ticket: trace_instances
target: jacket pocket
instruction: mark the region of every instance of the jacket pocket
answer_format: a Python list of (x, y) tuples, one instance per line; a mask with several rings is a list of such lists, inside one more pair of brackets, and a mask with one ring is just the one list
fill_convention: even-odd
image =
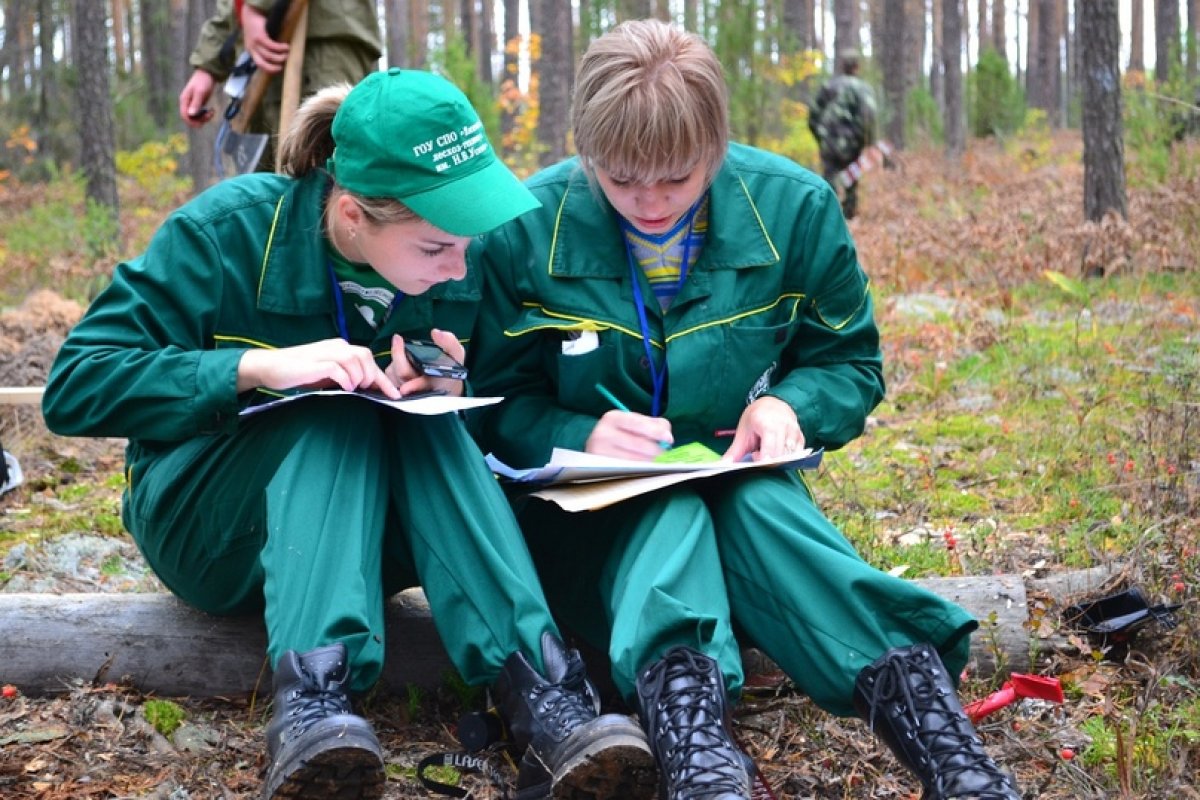
[(869, 281), (865, 273), (860, 269), (855, 269), (843, 280), (833, 287), (814, 297), (811, 312), (814, 318), (824, 325), (834, 330), (840, 330), (855, 318), (862, 310), (867, 300)]
[(539, 307), (527, 307), (520, 316), (505, 332), (510, 336), (536, 336), (539, 340), (539, 347), (545, 367), (551, 371), (559, 405), (566, 409), (598, 416), (612, 408), (594, 387), (599, 383), (619, 394), (624, 394), (623, 388), (628, 381), (627, 375), (636, 374), (639, 358), (630, 346), (635, 342), (640, 349), (640, 338), (633, 340), (625, 332), (599, 320), (547, 311)]

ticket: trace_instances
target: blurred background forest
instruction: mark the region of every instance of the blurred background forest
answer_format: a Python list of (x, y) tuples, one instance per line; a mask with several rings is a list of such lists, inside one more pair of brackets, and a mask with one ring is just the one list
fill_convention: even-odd
[[(429, 68), (449, 76), (473, 99), (505, 160), (523, 177), (572, 151), (567, 125), (574, 63), (591, 40), (625, 18), (658, 16), (702, 33), (725, 65), (731, 90), (733, 136), (820, 169), (806, 109), (842, 51), (859, 50), (880, 107), (880, 135), (896, 147), (895, 168), (864, 177), (862, 208), (849, 225), (878, 300), (889, 394), (864, 438), (826, 458), (815, 490), (829, 514), (871, 563), (909, 577), (1015, 575), (1033, 581), (1074, 569), (1100, 569), (1117, 583), (1181, 605), (1178, 628), (1145, 636), (1115, 656), (1061, 623), (1062, 597), (1028, 584), (1029, 668), (1062, 678), (1069, 702), (1055, 708), (1026, 704), (982, 726), (989, 746), (1041, 800), (1200, 798), (1195, 778), (1200, 762), (1200, 451), (1200, 76), (1193, 0), (378, 0), (386, 52), (379, 65)], [(195, 131), (180, 121), (178, 103), (200, 27), (223, 0), (0, 0), (0, 386), (40, 387), (62, 338), (119, 260), (139, 253), (166, 213), (212, 182), (216, 120)], [(263, 709), (247, 700), (178, 699), (207, 744), (163, 745), (145, 722), (144, 696), (126, 685), (97, 685), (100, 677), (60, 698), (0, 697), (0, 796), (41, 800), (83, 797), (255, 797), (258, 792)], [(25, 484), (0, 496), (0, 592), (161, 592), (120, 523), (121, 441), (51, 437), (33, 406), (0, 412), (0, 439), (25, 467)], [(779, 693), (745, 705), (738, 729), (781, 797), (912, 798), (912, 787), (865, 741), (860, 724), (825, 716), (802, 696)], [(371, 715), (390, 753), (388, 799), (426, 797), (411, 773), (420, 757), (453, 745), (447, 722), (473, 700), (442, 691), (379, 701)], [(995, 675), (967, 675), (963, 698), (976, 700), (999, 687)]]
[[(379, 0), (386, 52), (380, 64), (434, 69), (452, 78), (473, 98), (509, 164), (522, 176), (571, 152), (567, 123), (574, 61), (592, 39), (624, 18), (657, 16), (701, 32), (719, 53), (731, 83), (734, 138), (787, 154), (804, 165), (817, 166), (816, 146), (806, 126), (806, 102), (833, 68), (835, 54), (856, 49), (867, 57), (865, 74), (880, 100), (882, 136), (899, 148), (944, 147), (949, 159), (960, 157), (969, 138), (991, 137), (1002, 141), (1022, 131), (1072, 128), (1087, 127), (1088, 74), (1108, 97), (1123, 103), (1123, 118), (1105, 124), (1104, 137), (1123, 137), (1126, 151), (1151, 182), (1171, 170), (1170, 142), (1196, 124), (1197, 78), (1196, 20), (1198, 0), (744, 0)], [(212, 182), (215, 123), (190, 131), (179, 120), (177, 95), (190, 73), (186, 57), (219, 0), (2, 0), (3, 26), (0, 61), (0, 192), (19, 192), (23, 186), (61, 184), (63, 203), (80, 190), (89, 199), (67, 228), (60, 208), (48, 228), (35, 217), (28, 238), (9, 241), (0, 258), (9, 276), (10, 299), (18, 298), (46, 275), (32, 263), (45, 263), (51, 243), (60, 259), (64, 242), (75, 244), (74, 273), (133, 245), (148, 234), (121, 217), (117, 178), (128, 178), (148, 195), (134, 204), (169, 205)], [(1088, 218), (1098, 219), (1110, 208), (1124, 214), (1124, 185), (1108, 187)], [(1120, 71), (1102, 82), (1086, 66), (1091, 51)], [(1122, 164), (1105, 163), (1107, 184), (1123, 181)], [(39, 201), (54, 207), (56, 192)]]

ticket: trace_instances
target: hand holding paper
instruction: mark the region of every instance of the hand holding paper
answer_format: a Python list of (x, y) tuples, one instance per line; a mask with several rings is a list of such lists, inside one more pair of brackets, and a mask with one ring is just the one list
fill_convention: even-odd
[(757, 461), (797, 452), (804, 447), (805, 438), (794, 411), (786, 402), (765, 394), (753, 401), (742, 413), (732, 442), (723, 457), (726, 461), (737, 462), (749, 457)]

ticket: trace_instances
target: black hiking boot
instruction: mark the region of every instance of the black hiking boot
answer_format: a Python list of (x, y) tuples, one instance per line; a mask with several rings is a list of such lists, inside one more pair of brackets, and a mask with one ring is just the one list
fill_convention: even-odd
[(660, 769), (663, 799), (670, 800), (747, 800), (752, 796), (749, 761), (733, 740), (728, 728), (726, 695), (723, 676), (715, 660), (686, 647), (676, 647), (643, 672), (637, 682), (640, 713)]
[(924, 787), (923, 800), (1022, 800), (1010, 777), (999, 768), (987, 754), (972, 724), (963, 710), (952, 682), (936, 650), (927, 643), (891, 650), (861, 672), (856, 680), (854, 703), (859, 714), (890, 748), (899, 760), (919, 778)]
[(300, 654), (289, 650), (281, 657), (274, 673), (274, 712), (267, 729), (267, 742), (269, 762), (263, 793), (263, 799), (294, 798), (305, 800), (355, 800), (381, 797), (385, 779), (382, 750), (368, 721), (353, 714), (345, 687), (349, 678), (345, 646), (338, 643)]
[(554, 636), (546, 632), (541, 639), (546, 676), (539, 674), (521, 652), (509, 656), (492, 690), (494, 704), (506, 726), (511, 743), (522, 753), (516, 789), (518, 797), (550, 797), (560, 800), (599, 800), (612, 799), (651, 800), (656, 788), (653, 757), (643, 732), (630, 717), (618, 714), (599, 715), (599, 697), (586, 678), (584, 664), (577, 650), (569, 650)]

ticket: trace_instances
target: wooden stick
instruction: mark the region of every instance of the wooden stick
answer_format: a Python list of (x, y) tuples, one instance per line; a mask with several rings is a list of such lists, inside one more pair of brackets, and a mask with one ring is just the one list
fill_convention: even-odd
[[(233, 131), (243, 134), (247, 132), (250, 120), (262, 99), (273, 75), (257, 68), (251, 76), (243, 96), (241, 110), (230, 122), (230, 126)], [(307, 0), (292, 0), (282, 23), (280, 41), (292, 42), (292, 37), (301, 16), (307, 13)], [(293, 58), (289, 52), (289, 63)]]
[[(305, 2), (290, 42), (290, 52), (285, 66), (280, 110), (279, 133), (281, 137), (287, 134), (295, 111), (299, 104), (302, 85), (303, 64), (305, 53), (308, 13), (308, 8)], [(281, 149), (276, 147), (275, 172), (281, 171)]]

